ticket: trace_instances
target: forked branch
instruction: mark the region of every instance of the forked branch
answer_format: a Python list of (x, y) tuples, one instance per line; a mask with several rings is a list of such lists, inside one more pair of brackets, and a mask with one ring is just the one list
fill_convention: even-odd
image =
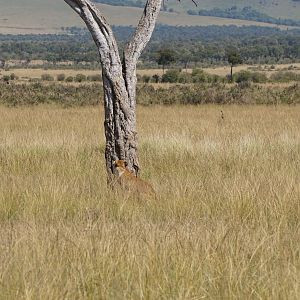
[[(117, 44), (114, 35), (110, 26), (102, 14), (93, 3), (89, 0), (64, 0), (75, 12), (76, 11), (86, 24), (99, 50), (101, 62), (104, 67), (105, 71), (108, 72), (112, 57), (112, 55), (114, 59), (118, 64), (120, 61), (119, 54)], [(111, 74), (107, 74), (109, 78)]]
[(130, 63), (132, 65), (136, 65), (137, 61), (150, 39), (152, 35), (161, 7), (163, 0), (148, 0), (145, 6), (143, 14), (141, 18), (134, 34), (131, 40), (127, 45), (125, 49), (125, 54), (126, 64)]

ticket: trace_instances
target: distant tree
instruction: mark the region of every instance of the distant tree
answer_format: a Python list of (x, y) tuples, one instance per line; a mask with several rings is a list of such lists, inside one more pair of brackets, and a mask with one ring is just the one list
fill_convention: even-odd
[(105, 151), (106, 165), (108, 176), (108, 182), (112, 183), (113, 175), (116, 171), (114, 162), (117, 160), (122, 160), (126, 161), (128, 169), (138, 176), (139, 166), (137, 151), (136, 110), (136, 67), (139, 57), (151, 38), (162, 4), (163, 0), (148, 0), (144, 5), (144, 10), (136, 29), (130, 40), (125, 46), (123, 51), (123, 55), (120, 55), (115, 36), (110, 25), (108, 23), (103, 14), (102, 8), (97, 8), (92, 0), (64, 0), (83, 20), (91, 34), (99, 52), (102, 69), (102, 74), (104, 93), (105, 123), (106, 145)]
[(181, 49), (180, 48), (179, 54), (179, 58), (180, 62), (184, 64), (184, 67), (187, 73), (187, 71), (189, 62), (191, 61), (192, 55), (191, 51), (186, 49), (185, 47)]
[(227, 58), (229, 65), (230, 63), (231, 69), (230, 76), (230, 80), (233, 81), (233, 67), (237, 65), (242, 64), (242, 59), (237, 49), (230, 49), (227, 53)]
[(58, 74), (57, 77), (57, 81), (64, 81), (66, 77), (65, 74)]
[(174, 70), (168, 70), (162, 77), (162, 82), (175, 83), (179, 81), (180, 71), (181, 70), (172, 69)]
[(83, 82), (87, 80), (87, 77), (83, 74), (77, 74), (74, 79), (76, 82)]
[(162, 49), (164, 50), (160, 50), (157, 54), (157, 60), (158, 65), (162, 65), (163, 69), (163, 75), (165, 72), (165, 67), (173, 62), (175, 62), (176, 59), (176, 55), (174, 51), (170, 49)]
[(73, 82), (74, 81), (74, 77), (73, 76), (69, 76), (64, 80), (67, 82)]
[[(106, 141), (105, 154), (108, 177), (108, 182), (112, 183), (113, 179), (113, 174), (116, 173), (115, 160), (122, 160), (126, 161), (128, 169), (138, 176), (139, 164), (137, 151), (138, 147), (136, 124), (136, 86), (137, 82), (136, 73), (136, 68), (139, 57), (151, 38), (163, 1), (164, 0), (147, 0), (143, 5), (144, 9), (139, 22), (133, 34), (124, 47), (122, 55), (120, 55), (114, 33), (103, 14), (102, 8), (95, 6), (94, 2), (90, 0), (63, 0), (82, 18), (91, 34), (96, 45), (100, 58), (102, 69), (102, 76), (104, 92), (104, 98), (105, 120), (104, 125), (105, 129)], [(168, 60), (160, 61), (165, 64)]]
[(155, 83), (159, 83), (161, 79), (161, 77), (157, 74), (153, 75), (152, 77)]

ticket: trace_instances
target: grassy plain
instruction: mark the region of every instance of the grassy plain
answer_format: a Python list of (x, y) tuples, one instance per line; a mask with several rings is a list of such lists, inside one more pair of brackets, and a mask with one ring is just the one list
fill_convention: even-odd
[[(78, 108), (69, 109), (41, 106), (28, 108), (0, 108), (0, 299), (299, 299), (300, 295), (300, 171), (300, 106), (206, 106), (138, 107), (138, 123), (140, 138), (140, 156), (143, 178), (153, 183), (158, 195), (157, 201), (135, 199), (127, 195), (118, 196), (107, 189), (104, 164), (103, 111), (98, 108)], [(220, 109), (225, 113), (221, 119)]]

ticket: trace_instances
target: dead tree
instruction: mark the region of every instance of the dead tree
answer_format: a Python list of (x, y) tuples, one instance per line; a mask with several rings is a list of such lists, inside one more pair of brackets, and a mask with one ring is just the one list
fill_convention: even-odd
[(124, 49), (123, 58), (121, 61), (115, 37), (110, 26), (99, 9), (89, 0), (64, 0), (82, 18), (90, 32), (98, 49), (102, 68), (102, 72), (104, 92), (105, 122), (104, 122), (106, 141), (106, 148), (105, 152), (106, 164), (109, 180), (114, 172), (114, 167), (113, 162), (118, 159), (126, 161), (129, 169), (137, 175), (139, 170), (139, 164), (137, 152), (136, 109), (136, 67), (139, 57), (149, 41), (153, 32), (161, 7), (163, 0), (147, 0), (143, 13), (133, 36)]

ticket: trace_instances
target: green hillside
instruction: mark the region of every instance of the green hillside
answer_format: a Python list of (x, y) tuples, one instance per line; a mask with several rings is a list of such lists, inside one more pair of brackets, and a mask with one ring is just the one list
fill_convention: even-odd
[[(241, 8), (251, 6), (252, 8), (269, 15), (272, 17), (290, 19), (300, 19), (300, 0), (252, 0), (248, 1), (244, 0), (195, 0), (197, 7), (193, 4), (192, 0), (182, 0), (179, 5), (178, 0), (169, 0), (165, 2), (165, 7), (167, 10), (171, 9), (178, 12), (185, 12), (189, 10), (209, 9), (218, 8), (225, 9), (234, 6)], [(146, 0), (95, 0), (95, 2), (104, 3), (112, 5), (127, 6), (134, 6), (141, 7)]]
[[(61, 32), (61, 27), (84, 26), (79, 17), (67, 6), (63, 0), (0, 0), (0, 34), (23, 34), (57, 33)], [(162, 12), (159, 19), (159, 23), (176, 26), (177, 25), (202, 26), (211, 25), (235, 25), (239, 26), (246, 25), (253, 25), (279, 27), (271, 24), (260, 23), (253, 21), (248, 21), (202, 16), (191, 16), (184, 13), (176, 13)], [(99, 4), (110, 24), (125, 26), (136, 25), (139, 18), (143, 9), (136, 7), (112, 6), (103, 4)], [(190, 0), (183, 0), (179, 2), (176, 0), (165, 1), (169, 8), (173, 7), (182, 12), (193, 7)], [(211, 4), (206, 7), (214, 7), (218, 3), (222, 3), (221, 7), (225, 6), (223, 2), (228, 2), (230, 1), (205, 0), (201, 0), (201, 7), (207, 3)], [(286, 5), (285, 10), (286, 12), (290, 6), (290, 12), (298, 13), (297, 9), (292, 9), (292, 5)], [(241, 1), (231, 1), (230, 5), (234, 4)], [(300, 3), (293, 3), (300, 8)], [(291, 0), (284, 0), (289, 4)], [(199, 10), (200, 8), (200, 0), (196, 0), (199, 2)], [(291, 14), (285, 16), (291, 18)], [(277, 0), (279, 4), (281, 0)], [(280, 27), (285, 29), (285, 26)]]
[(186, 11), (191, 9), (195, 10), (204, 9), (212, 9), (216, 7), (224, 9), (229, 8), (233, 6), (241, 7), (241, 8), (249, 6), (259, 11), (267, 14), (270, 16), (278, 18), (295, 19), (300, 20), (300, 1), (290, 0), (196, 0), (198, 7), (197, 7), (189, 0), (185, 0), (181, 1), (181, 5), (178, 5), (178, 1), (174, 0), (168, 0), (166, 4), (168, 8), (172, 8), (177, 11)]

